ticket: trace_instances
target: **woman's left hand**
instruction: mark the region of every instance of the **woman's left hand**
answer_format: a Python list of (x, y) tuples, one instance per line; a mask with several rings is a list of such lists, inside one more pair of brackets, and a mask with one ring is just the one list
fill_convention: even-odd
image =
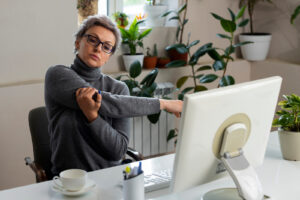
[(160, 108), (161, 110), (165, 110), (172, 113), (177, 117), (180, 117), (180, 113), (182, 112), (183, 105), (183, 101), (179, 100), (170, 100), (160, 99)]
[[(77, 89), (76, 94), (76, 100), (80, 108), (88, 120), (90, 122), (94, 121), (98, 116), (98, 110), (100, 109), (101, 105), (102, 98), (101, 95), (99, 95), (97, 90), (94, 88), (89, 87), (87, 88), (81, 88)], [(93, 98), (96, 92), (96, 96), (97, 94), (95, 101)]]

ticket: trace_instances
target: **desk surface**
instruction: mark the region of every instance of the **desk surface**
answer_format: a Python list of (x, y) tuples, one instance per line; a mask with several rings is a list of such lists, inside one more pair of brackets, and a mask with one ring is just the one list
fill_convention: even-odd
[[(79, 200), (118, 200), (122, 199), (122, 190), (120, 186), (122, 178), (122, 172), (124, 165), (87, 173), (89, 178), (96, 182), (97, 186), (93, 191), (81, 196), (75, 198), (64, 196), (51, 190), (52, 181), (51, 181), (0, 191), (0, 200), (4, 199), (41, 200), (39, 199), (48, 200), (75, 199)], [(282, 200), (286, 199), (293, 200), (300, 200), (300, 192), (299, 188), (300, 182), (300, 162), (290, 161), (283, 160), (280, 151), (277, 133), (271, 133), (265, 159), (263, 165), (256, 169), (262, 183), (264, 192), (272, 197), (272, 200)], [(165, 200), (177, 200), (181, 199), (190, 200), (195, 200), (200, 198), (204, 193), (213, 189), (231, 186), (234, 187), (233, 181), (229, 178), (225, 178), (203, 185), (199, 186), (183, 192), (170, 194), (168, 189), (161, 190), (146, 194), (146, 199)], [(147, 160), (143, 160), (143, 167), (146, 174), (164, 169), (167, 169), (172, 167), (174, 159), (174, 155), (169, 155)], [(137, 163), (131, 164), (136, 165)]]

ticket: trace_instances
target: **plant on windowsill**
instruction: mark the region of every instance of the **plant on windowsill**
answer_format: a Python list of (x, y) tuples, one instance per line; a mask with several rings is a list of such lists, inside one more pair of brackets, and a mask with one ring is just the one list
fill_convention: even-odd
[(147, 27), (160, 27), (165, 25), (165, 18), (162, 18), (161, 15), (167, 10), (167, 6), (162, 4), (160, 4), (158, 0), (146, 0), (146, 4), (144, 6), (144, 10), (147, 17), (145, 23)]
[(78, 18), (78, 24), (81, 24), (83, 20), (87, 18), (89, 16), (94, 15), (98, 13), (98, 0), (77, 0)]
[(139, 60), (139, 61), (143, 67), (143, 63), (144, 55), (142, 52), (138, 54), (137, 47), (139, 47), (143, 48), (143, 38), (144, 38), (150, 33), (152, 29), (147, 29), (141, 32), (140, 32), (139, 28), (139, 24), (144, 22), (144, 20), (139, 21), (135, 18), (131, 24), (128, 30), (125, 29), (120, 27), (119, 29), (121, 33), (122, 39), (122, 44), (129, 48), (129, 52), (123, 54), (123, 59), (125, 66), (126, 71), (129, 71), (131, 65), (135, 60)]
[[(130, 93), (131, 96), (146, 97), (154, 97), (154, 93), (156, 89), (157, 85), (155, 82), (156, 76), (157, 78), (158, 70), (154, 69), (150, 72), (143, 78), (141, 82), (139, 82), (135, 79), (140, 75), (142, 71), (142, 67), (139, 61), (137, 60), (132, 63), (130, 67), (129, 74), (119, 76), (115, 79), (120, 80), (124, 77), (128, 78), (123, 80), (122, 81), (128, 86)], [(150, 122), (152, 123), (156, 123), (159, 119), (160, 113), (156, 114), (150, 115), (147, 116)]]
[(128, 17), (125, 13), (121, 12), (117, 12), (113, 14), (114, 21), (117, 23), (118, 28), (126, 28), (126, 27), (128, 24)]
[(153, 54), (150, 53), (150, 49), (148, 46), (147, 49), (146, 56), (144, 58), (144, 66), (142, 66), (146, 69), (154, 69), (157, 65), (157, 61), (158, 59), (157, 54), (158, 56), (157, 51), (157, 46), (158, 45), (154, 44)]
[(268, 53), (272, 35), (269, 33), (263, 33), (255, 32), (254, 30), (253, 21), (253, 17), (256, 5), (260, 2), (267, 1), (265, 2), (272, 3), (272, 1), (270, 0), (240, 0), (240, 6), (242, 6), (247, 5), (249, 17), (250, 19), (250, 32), (239, 34), (239, 39), (241, 42), (246, 41), (251, 41), (254, 43), (252, 44), (241, 47), (241, 51), (243, 56), (246, 60), (252, 61), (256, 61), (265, 60), (265, 57), (266, 59)]
[(292, 16), (291, 14), (290, 23), (293, 24), (294, 24), (295, 19), (296, 19), (300, 12), (300, 5), (298, 5), (293, 12)]
[(178, 24), (176, 32), (176, 44), (170, 45), (165, 48), (171, 60), (171, 61), (178, 60), (182, 60), (186, 62), (187, 62), (188, 58), (188, 53), (185, 47), (187, 46), (183, 44), (183, 36), (185, 25), (187, 24), (188, 20), (189, 19), (186, 19), (187, 12), (188, 0), (185, 0), (185, 3), (180, 7), (176, 10), (170, 10), (163, 14), (162, 17), (166, 17), (171, 14), (174, 14), (174, 16), (170, 18), (169, 17), (169, 21), (173, 20), (178, 21)]
[(272, 127), (278, 127), (278, 131), (280, 143), (282, 154), (284, 159), (298, 161), (300, 160), (300, 97), (294, 93), (290, 95), (283, 95), (284, 100), (279, 102), (278, 104), (282, 110), (277, 111), (276, 114), (278, 117), (273, 120)]
[[(234, 78), (230, 75), (226, 75), (228, 64), (229, 62), (234, 60), (231, 55), (234, 53), (236, 48), (251, 43), (247, 41), (240, 43), (234, 44), (234, 39), (235, 33), (238, 28), (244, 27), (248, 23), (249, 19), (241, 19), (245, 10), (245, 5), (235, 15), (232, 10), (228, 8), (229, 14), (230, 12), (231, 19), (226, 19), (214, 13), (211, 13), (214, 18), (220, 21), (221, 26), (227, 34), (217, 34), (218, 37), (225, 39), (229, 41), (229, 45), (226, 49), (214, 47), (212, 43), (208, 43), (200, 47), (191, 55), (190, 51), (191, 47), (196, 45), (201, 41), (197, 40), (190, 43), (188, 41), (187, 45), (183, 45), (182, 48), (186, 48), (190, 58), (188, 64), (191, 68), (191, 75), (181, 77), (177, 81), (176, 86), (179, 91), (178, 99), (183, 100), (186, 93), (191, 92), (195, 93), (208, 89), (203, 84), (211, 83), (218, 80), (217, 87), (223, 87), (235, 84)], [(208, 54), (214, 61), (212, 66), (208, 65), (197, 67), (199, 58), (206, 54)], [(183, 60), (175, 60), (166, 65), (169, 67), (177, 67), (182, 66), (186, 64)], [(167, 141), (175, 137), (177, 137), (177, 133), (176, 129), (169, 130)], [(192, 79), (193, 85), (188, 87), (183, 88), (182, 86), (186, 84), (189, 79)], [(207, 70), (214, 70), (214, 73), (202, 73)], [(222, 51), (221, 55), (217, 50)]]

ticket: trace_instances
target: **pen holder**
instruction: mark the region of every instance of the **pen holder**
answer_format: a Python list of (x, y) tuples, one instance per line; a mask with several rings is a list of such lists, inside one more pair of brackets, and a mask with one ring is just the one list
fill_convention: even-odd
[(142, 173), (134, 177), (127, 179), (126, 178), (123, 182), (123, 194), (124, 200), (144, 200), (144, 173)]

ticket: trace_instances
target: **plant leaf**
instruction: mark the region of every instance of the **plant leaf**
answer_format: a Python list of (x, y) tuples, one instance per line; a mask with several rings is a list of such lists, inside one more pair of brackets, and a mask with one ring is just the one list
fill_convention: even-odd
[(178, 14), (179, 14), (184, 10), (185, 10), (187, 6), (186, 2), (185, 4), (181, 6), (178, 10)]
[(200, 83), (210, 83), (214, 81), (218, 78), (218, 76), (214, 74), (208, 74), (206, 75), (201, 78), (200, 79)]
[(181, 93), (184, 95), (185, 94), (188, 92), (189, 92), (195, 88), (193, 87), (188, 87), (184, 89), (184, 91), (183, 89)]
[(222, 60), (217, 60), (213, 63), (213, 67), (214, 71), (216, 71), (223, 70), (225, 66), (224, 62), (220, 61)]
[(178, 88), (181, 88), (184, 83), (186, 82), (189, 77), (188, 76), (184, 76), (179, 79), (178, 80), (176, 84), (177, 89)]
[(225, 19), (220, 16), (214, 13), (211, 13), (214, 18), (218, 20), (223, 20)]
[(144, 31), (139, 35), (138, 40), (140, 40), (149, 34), (152, 30), (153, 29), (148, 29)]
[(231, 39), (231, 37), (227, 35), (223, 34), (215, 34), (219, 37), (222, 38)]
[(298, 5), (291, 16), (290, 21), (291, 24), (294, 24), (294, 21), (299, 14), (300, 12), (300, 4), (299, 7)]
[(146, 84), (147, 86), (151, 86), (155, 80), (157, 76), (158, 72), (158, 69), (155, 69), (153, 70), (147, 74), (141, 82), (140, 84), (143, 84), (141, 85)]
[(182, 24), (183, 27), (189, 20), (187, 19), (185, 19)]
[(178, 98), (177, 96), (178, 100), (183, 100), (184, 98), (184, 94), (183, 95), (182, 93), (178, 94)]
[(142, 68), (142, 67), (139, 61), (138, 60), (134, 61), (130, 66), (130, 70), (129, 71), (130, 77), (135, 78), (141, 74)]
[(233, 53), (235, 52), (235, 47), (231, 45), (230, 46), (226, 48), (225, 53), (226, 56), (228, 56)]
[(207, 52), (210, 57), (215, 60), (221, 60), (221, 56), (219, 54), (215, 49), (211, 49), (211, 50)]
[(174, 16), (170, 18), (169, 17), (169, 21), (174, 20), (179, 20), (180, 19), (179, 16)]
[(171, 129), (168, 134), (167, 138), (167, 142), (172, 139), (176, 137), (177, 137), (177, 135), (175, 129)]
[(241, 21), (238, 25), (238, 27), (243, 27), (247, 25), (249, 21), (249, 19), (245, 19)]
[(162, 17), (166, 17), (168, 15), (173, 12), (176, 12), (173, 10), (169, 10), (171, 11), (168, 11), (163, 14), (162, 13)]
[(221, 25), (226, 32), (233, 33), (236, 29), (236, 24), (233, 22), (228, 20), (222, 19), (221, 21)]
[(250, 41), (246, 41), (233, 45), (233, 47), (237, 47), (242, 46), (244, 45), (254, 43)]
[(191, 65), (195, 65), (198, 61), (200, 57), (201, 57), (207, 53), (212, 49), (211, 46), (212, 48), (212, 43), (208, 43), (204, 45), (197, 49), (195, 53), (191, 56), (189, 63)]
[(242, 6), (240, 10), (238, 12), (236, 16), (236, 20), (242, 17), (244, 13), (246, 6), (245, 4), (244, 6)]
[(233, 77), (229, 75), (225, 76), (220, 79), (219, 85), (222, 87), (230, 85), (234, 85), (235, 83), (235, 81)]
[(182, 47), (186, 48), (187, 47), (183, 44), (172, 44), (174, 45), (170, 45), (165, 48), (166, 51), (173, 49), (179, 48)]
[(186, 61), (182, 60), (175, 60), (173, 61), (172, 61), (165, 65), (167, 67), (178, 67), (185, 66), (186, 65)]
[(196, 72), (207, 70), (213, 69), (210, 67), (212, 66), (206, 65), (204, 66), (202, 66), (197, 69)]
[(158, 122), (161, 112), (160, 110), (160, 112), (155, 114), (149, 115), (147, 117), (148, 119), (151, 123), (156, 124)]
[(204, 77), (204, 74), (200, 74), (194, 77), (197, 79), (198, 79), (202, 77), (203, 75)]
[(194, 88), (194, 92), (198, 92), (207, 90), (208, 89), (204, 86), (198, 85)]
[(228, 10), (231, 16), (231, 21), (234, 22), (235, 22), (236, 18), (235, 14), (233, 12), (229, 7)]
[(192, 42), (186, 47), (188, 49), (192, 47), (193, 46), (197, 45), (200, 41), (201, 40), (196, 40)]

